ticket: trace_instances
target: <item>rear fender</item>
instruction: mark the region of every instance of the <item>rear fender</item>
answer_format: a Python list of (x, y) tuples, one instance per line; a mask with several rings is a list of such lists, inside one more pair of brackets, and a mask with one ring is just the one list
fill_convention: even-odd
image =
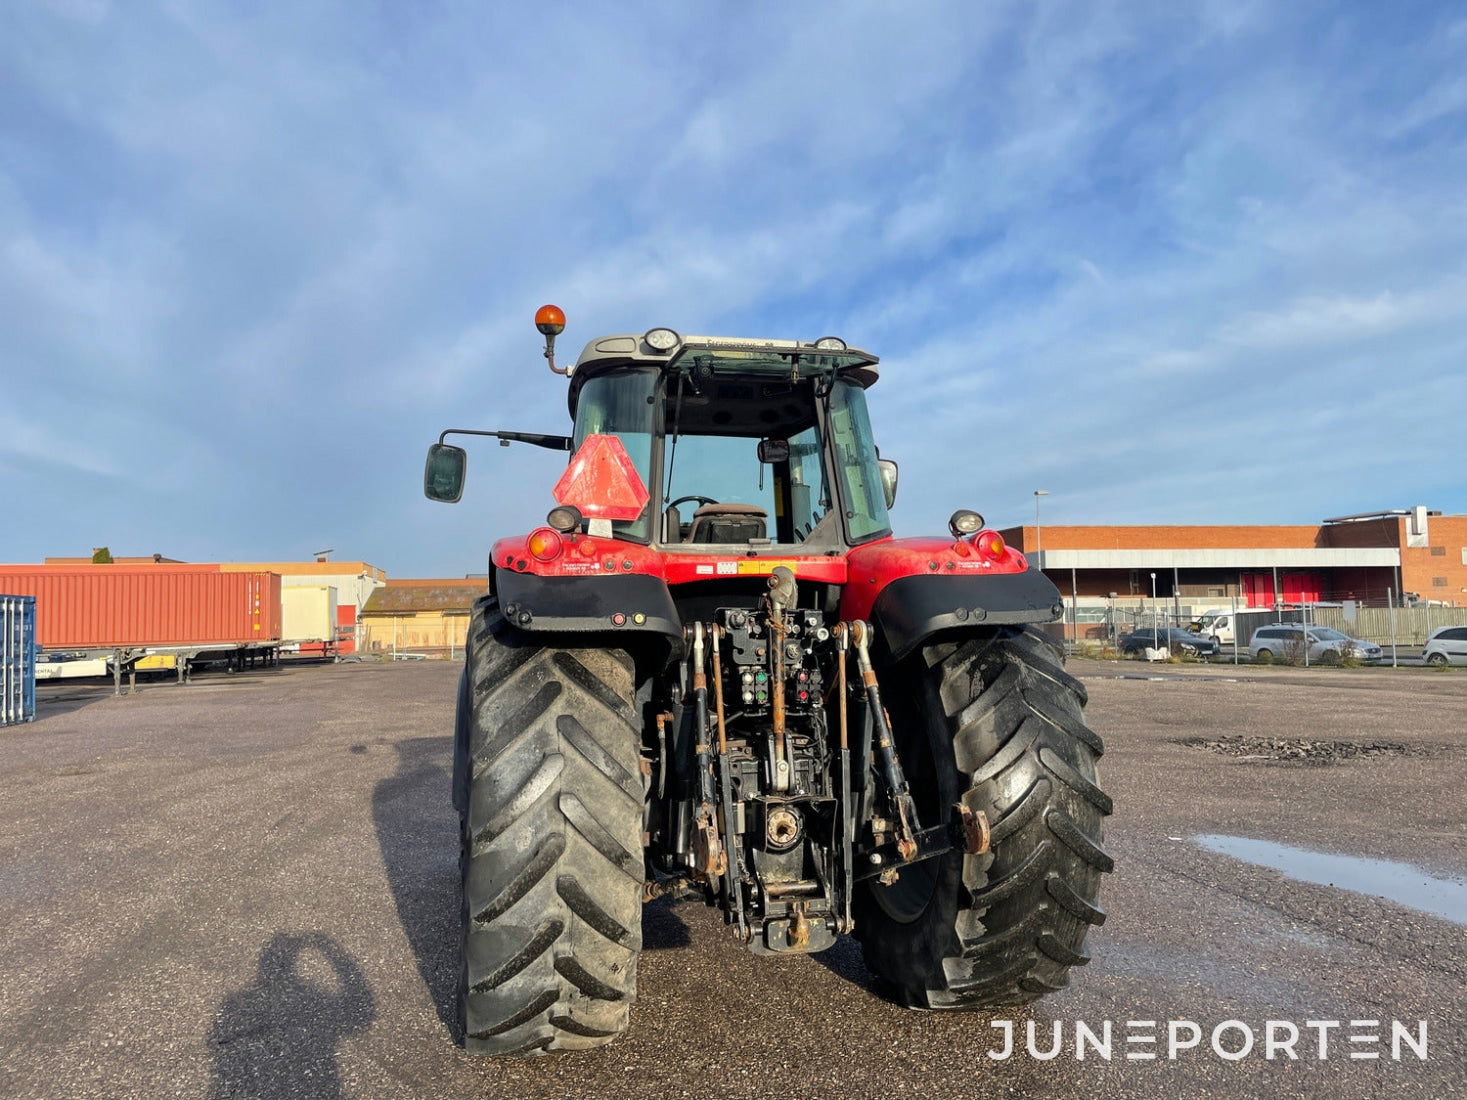
[(1059, 620), (1063, 614), (1063, 600), (1056, 586), (1037, 569), (1020, 573), (977, 575), (913, 575), (890, 581), (877, 596), (869, 616), (878, 638), (893, 660), (899, 660), (936, 635), (956, 630), (997, 625), (1046, 623)]
[(660, 577), (634, 573), (576, 576), (540, 576), (532, 573), (501, 569), (496, 571), (495, 590), (503, 613), (511, 624), (526, 633), (605, 634), (614, 643), (615, 636), (652, 636), (669, 641), (676, 653), (682, 650), (683, 626), (667, 585)]
[(840, 616), (843, 620), (869, 619), (876, 630), (878, 644), (898, 661), (923, 642), (942, 632), (985, 626), (1053, 622), (1064, 614), (1059, 590), (1039, 570), (1031, 569), (1025, 555), (1006, 545), (998, 556), (981, 554), (971, 539), (889, 538), (859, 546), (848, 553), (848, 583), (841, 597)]

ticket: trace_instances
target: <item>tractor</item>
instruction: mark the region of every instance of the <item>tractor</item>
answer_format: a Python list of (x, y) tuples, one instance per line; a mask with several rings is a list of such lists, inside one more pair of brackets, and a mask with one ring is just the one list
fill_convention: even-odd
[(554, 360), (565, 314), (549, 305), (535, 315), (549, 369), (567, 379), (572, 435), (448, 428), (428, 450), (424, 494), (443, 503), (461, 499), (468, 459), (449, 435), (477, 435), (569, 453), (544, 525), (492, 545), (486, 593), (474, 603), (458, 693), (453, 756), (462, 884), (459, 1012), (469, 1053), (520, 1056), (601, 1046), (627, 1030), (635, 994), (643, 905), (658, 898), (699, 898), (718, 911), (734, 937), (754, 953), (820, 952), (853, 935), (880, 990), (911, 1007), (971, 1011), (1027, 1003), (1067, 985), (1070, 968), (1087, 963), (1086, 932), (1104, 920), (1098, 887), (1113, 863), (1103, 847), (1103, 820), (1113, 806), (1096, 781), (1102, 740), (1084, 724), (1085, 687), (1063, 669), (1063, 649), (1044, 628), (1064, 611), (1059, 591), (973, 509), (953, 512), (947, 537), (894, 538), (890, 523), (898, 467), (878, 453), (865, 402), (879, 359), (832, 336), (810, 341), (685, 336), (667, 327), (591, 340), (572, 366)]

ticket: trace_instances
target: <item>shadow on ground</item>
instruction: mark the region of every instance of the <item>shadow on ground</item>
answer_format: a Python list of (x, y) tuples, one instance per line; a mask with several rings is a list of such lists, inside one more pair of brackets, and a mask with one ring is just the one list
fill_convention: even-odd
[(661, 950), (689, 947), (692, 941), (687, 924), (676, 911), (678, 903), (665, 897), (644, 905), (642, 921), (643, 950)]
[(303, 1096), (333, 1098), (341, 1095), (336, 1049), (339, 1040), (364, 1030), (376, 1017), (374, 998), (359, 966), (336, 940), (324, 933), (276, 934), (261, 953), (255, 985), (225, 998), (208, 1039), (214, 1060), (211, 1098)]
[(827, 950), (811, 954), (811, 958), (831, 972), (879, 997), (890, 999), (890, 993), (866, 968), (860, 943), (849, 935), (838, 936), (835, 944)]
[(104, 686), (96, 684), (50, 683), (37, 685), (35, 721), (39, 723), (51, 718), (73, 713), (99, 702), (114, 698), (114, 687), (110, 682)]
[(445, 737), (425, 737), (397, 741), (398, 773), (379, 782), (373, 792), (373, 818), (380, 850), (401, 923), (422, 977), (438, 1014), (456, 1042), (462, 1042), (455, 1005), (458, 980), (459, 900), (457, 822), (452, 806), (448, 762), (452, 739)]

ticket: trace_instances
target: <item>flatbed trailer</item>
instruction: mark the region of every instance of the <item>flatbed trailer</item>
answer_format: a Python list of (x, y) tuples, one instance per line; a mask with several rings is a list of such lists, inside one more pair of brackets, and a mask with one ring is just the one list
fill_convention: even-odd
[(172, 658), (171, 663), (163, 666), (175, 669), (177, 683), (187, 683), (198, 666), (222, 664), (231, 672), (249, 668), (278, 666), (280, 658), (280, 642), (259, 642), (120, 647), (92, 647), (66, 650), (66, 660), (37, 661), (37, 681), (112, 676), (117, 696), (123, 694), (122, 681), (127, 678), (129, 694), (136, 692), (136, 672), (146, 669), (150, 658)]

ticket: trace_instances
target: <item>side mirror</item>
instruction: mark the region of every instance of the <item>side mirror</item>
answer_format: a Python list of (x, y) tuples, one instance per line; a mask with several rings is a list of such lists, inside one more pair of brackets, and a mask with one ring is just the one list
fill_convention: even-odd
[(894, 504), (896, 497), (898, 477), (898, 467), (895, 461), (884, 459), (878, 459), (877, 463), (887, 508), (890, 509)]
[(763, 464), (775, 464), (788, 462), (790, 457), (790, 448), (787, 440), (765, 439), (758, 444), (758, 459)]
[(463, 491), (466, 467), (466, 452), (460, 447), (439, 443), (431, 444), (428, 451), (424, 475), (424, 494), (428, 499), (445, 503), (454, 503), (460, 500)]

